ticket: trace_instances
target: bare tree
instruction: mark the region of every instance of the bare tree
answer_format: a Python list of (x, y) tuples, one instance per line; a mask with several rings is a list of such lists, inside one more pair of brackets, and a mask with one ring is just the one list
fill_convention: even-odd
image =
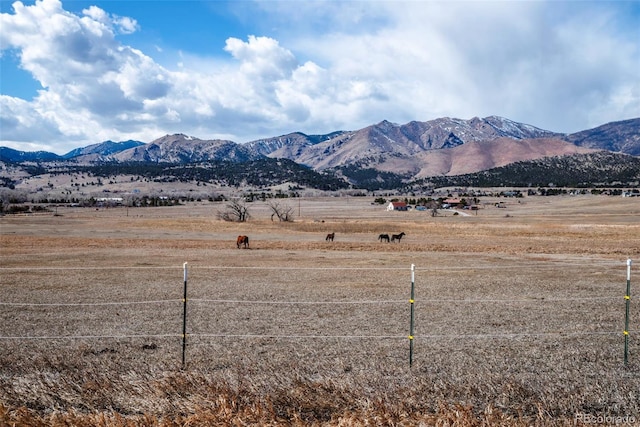
[(272, 212), (271, 217), (272, 222), (276, 216), (281, 222), (286, 222), (293, 221), (293, 208), (286, 204), (281, 204), (277, 201), (270, 201), (268, 204)]
[(248, 208), (244, 202), (238, 199), (233, 199), (226, 204), (226, 210), (217, 212), (217, 217), (225, 221), (236, 222), (244, 222), (248, 220), (251, 216)]

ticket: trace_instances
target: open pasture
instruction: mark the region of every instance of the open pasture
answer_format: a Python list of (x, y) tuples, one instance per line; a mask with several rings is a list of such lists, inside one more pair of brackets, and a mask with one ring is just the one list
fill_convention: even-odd
[[(507, 199), (506, 208), (496, 208), (490, 199), (468, 216), (445, 211), (433, 218), (430, 212), (388, 212), (369, 198), (290, 199), (295, 215), (293, 222), (271, 222), (266, 204), (248, 204), (252, 217), (248, 223), (220, 222), (215, 215), (225, 204), (193, 203), (180, 207), (91, 209), (59, 207), (56, 214), (1, 217), (0, 342), (0, 420), (6, 424), (128, 425), (244, 424), (265, 425), (431, 425), (436, 423), (572, 425), (579, 414), (640, 419), (640, 308), (632, 299), (628, 366), (623, 365), (626, 259), (633, 258), (632, 292), (636, 294), (640, 248), (640, 201), (628, 198), (585, 196)], [(409, 319), (412, 263), (415, 267), (415, 320), (413, 365), (409, 367)], [(183, 265), (188, 262), (186, 365), (182, 367)], [(379, 233), (407, 233), (400, 243), (378, 242)], [(236, 236), (249, 235), (250, 249), (237, 249)], [(325, 241), (326, 234), (334, 232), (335, 241)]]

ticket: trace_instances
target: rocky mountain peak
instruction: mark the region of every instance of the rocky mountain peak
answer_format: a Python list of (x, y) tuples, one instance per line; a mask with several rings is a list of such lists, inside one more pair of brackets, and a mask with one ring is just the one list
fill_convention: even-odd
[(608, 123), (595, 128), (574, 133), (566, 136), (565, 140), (582, 147), (593, 148), (599, 148), (614, 152), (624, 153), (636, 156), (640, 156), (640, 118), (626, 120)]
[[(204, 140), (180, 133), (164, 135), (147, 144), (137, 141), (114, 142), (108, 141), (72, 151), (66, 159), (89, 164), (96, 162), (134, 162), (187, 163), (226, 161), (242, 162), (269, 157), (287, 159), (318, 171), (341, 166), (354, 166), (417, 176), (447, 175), (474, 172), (514, 162), (558, 155), (590, 152), (593, 148), (640, 156), (640, 118), (610, 123), (588, 130), (568, 135), (552, 132), (497, 116), (489, 116), (484, 118), (474, 117), (469, 120), (445, 117), (423, 122), (415, 121), (400, 125), (385, 120), (356, 131), (338, 131), (321, 135), (309, 135), (299, 132), (254, 141), (242, 144), (224, 140)], [(43, 155), (26, 156), (21, 152), (5, 149), (0, 151), (0, 158), (12, 162), (20, 162), (29, 159), (48, 159)]]

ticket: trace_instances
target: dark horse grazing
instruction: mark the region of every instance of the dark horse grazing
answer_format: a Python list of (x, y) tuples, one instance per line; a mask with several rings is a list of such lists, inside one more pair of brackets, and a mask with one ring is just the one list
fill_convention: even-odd
[(240, 245), (244, 245), (244, 248), (249, 248), (249, 240), (248, 236), (240, 235), (237, 239), (237, 247), (238, 249), (242, 246)]
[(391, 238), (391, 242), (398, 241), (399, 243), (404, 235), (405, 237), (405, 234), (406, 233), (402, 232), (399, 234), (393, 234)]
[(381, 242), (384, 241), (389, 242), (390, 240), (390, 238), (388, 234), (380, 234), (378, 238)]
[(324, 240), (329, 241), (333, 241), (335, 236), (335, 232), (327, 234), (326, 239)]

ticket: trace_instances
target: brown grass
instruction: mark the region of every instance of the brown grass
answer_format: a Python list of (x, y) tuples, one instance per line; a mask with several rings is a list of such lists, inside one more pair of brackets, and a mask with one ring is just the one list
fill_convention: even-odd
[[(299, 215), (293, 223), (272, 223), (264, 205), (252, 205), (253, 221), (242, 225), (215, 220), (216, 205), (202, 204), (160, 209), (58, 209), (58, 215), (0, 217), (2, 276), (0, 284), (0, 384), (0, 425), (146, 426), (227, 425), (573, 425), (576, 413), (640, 418), (637, 327), (640, 310), (632, 303), (630, 365), (622, 364), (626, 259), (640, 255), (640, 223), (637, 200), (617, 198), (532, 198), (510, 203), (507, 210), (492, 208), (491, 201), (476, 215), (431, 217), (428, 212), (390, 213), (364, 199), (319, 199), (300, 201)], [(188, 340), (186, 369), (181, 367), (182, 263), (189, 262)], [(410, 264), (416, 265), (416, 331), (413, 367), (408, 367)], [(398, 245), (377, 242), (378, 233), (408, 233)], [(236, 249), (235, 238), (239, 233), (251, 236), (251, 250)], [(327, 232), (336, 232), (335, 243), (323, 241)], [(50, 306), (45, 303), (90, 304)]]

